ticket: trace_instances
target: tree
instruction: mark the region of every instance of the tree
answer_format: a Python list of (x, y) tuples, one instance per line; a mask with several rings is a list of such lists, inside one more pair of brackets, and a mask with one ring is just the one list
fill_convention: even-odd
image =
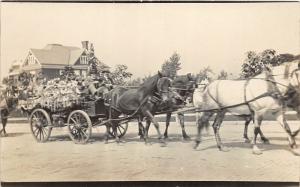
[(219, 74), (217, 78), (217, 79), (221, 80), (225, 80), (228, 79), (228, 73), (226, 71), (222, 70)]
[(125, 65), (117, 65), (114, 70), (111, 74), (111, 77), (115, 85), (116, 84), (118, 85), (125, 84), (126, 80), (132, 76), (132, 73), (131, 73), (127, 71), (128, 67)]
[(143, 82), (141, 78), (139, 77), (137, 78), (136, 78), (127, 82), (126, 85), (129, 86), (140, 86), (142, 83)]
[(174, 52), (172, 56), (162, 64), (162, 73), (171, 78), (173, 78), (177, 75), (177, 71), (181, 69), (181, 64), (180, 59), (181, 59), (180, 55), (176, 52)]
[(242, 74), (241, 76), (245, 78), (252, 77), (260, 73), (265, 69), (269, 69), (272, 66), (276, 66), (282, 63), (283, 59), (280, 62), (280, 55), (277, 55), (275, 50), (271, 49), (267, 49), (260, 53), (257, 53), (253, 51), (250, 51), (246, 53), (247, 56), (243, 64), (242, 65)]
[(18, 82), (19, 86), (24, 87), (22, 88), (27, 88), (32, 80), (33, 80), (33, 75), (31, 73), (23, 71), (23, 72), (20, 73), (18, 77)]
[(211, 81), (213, 80), (213, 76), (214, 72), (212, 70), (209, 66), (206, 67), (200, 70), (198, 74), (196, 75), (196, 79), (199, 83), (200, 82), (205, 79), (209, 79), (207, 80)]
[(10, 83), (10, 81), (9, 77), (4, 77), (2, 80), (2, 84), (7, 85), (11, 84)]
[(247, 57), (242, 65), (242, 72), (241, 76), (244, 78), (252, 77), (260, 73), (265, 69), (267, 69), (274, 66), (277, 66), (285, 62), (290, 62), (299, 59), (300, 56), (287, 53), (281, 54), (277, 54), (276, 50), (271, 49), (267, 49), (260, 53), (253, 52), (255, 51), (250, 51), (246, 53)]
[(63, 70), (61, 75), (61, 79), (71, 79), (75, 78), (76, 74), (75, 76), (74, 68), (71, 66), (65, 66), (64, 70)]

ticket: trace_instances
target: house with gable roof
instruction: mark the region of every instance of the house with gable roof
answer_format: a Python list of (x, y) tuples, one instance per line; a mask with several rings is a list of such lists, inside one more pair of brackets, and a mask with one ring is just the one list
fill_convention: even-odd
[(94, 51), (93, 44), (83, 40), (82, 44), (82, 48), (71, 46), (66, 46), (59, 44), (47, 44), (44, 48), (40, 49), (30, 49), (27, 56), (24, 61), (21, 68), (23, 72), (24, 71), (33, 74), (43, 73), (41, 74), (48, 79), (51, 79), (59, 76), (62, 72), (66, 66), (70, 66), (75, 70), (75, 74), (86, 77), (89, 64), (91, 58), (96, 59), (100, 63), (101, 67), (105, 69), (105, 70), (109, 70), (109, 66), (104, 64), (94, 55)]

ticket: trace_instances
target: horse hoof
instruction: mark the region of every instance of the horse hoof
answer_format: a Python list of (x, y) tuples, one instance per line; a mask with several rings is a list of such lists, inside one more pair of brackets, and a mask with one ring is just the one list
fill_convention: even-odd
[(108, 140), (105, 140), (104, 144), (108, 144)]
[(291, 149), (297, 149), (298, 147), (296, 143), (291, 144), (289, 145)]
[(196, 141), (195, 145), (192, 147), (196, 150), (197, 149), (200, 143), (200, 141)]
[(185, 136), (184, 135), (183, 140), (188, 141), (192, 139), (188, 136)]
[(292, 147), (291, 152), (296, 156), (300, 156), (300, 150), (298, 149), (293, 149)]
[(266, 138), (261, 138), (261, 141), (265, 144), (270, 144), (270, 141)]
[(220, 151), (225, 152), (229, 152), (230, 151), (228, 147), (224, 146), (221, 146), (219, 149)]
[(160, 147), (166, 147), (168, 145), (165, 143), (160, 143)]
[(245, 139), (244, 142), (247, 143), (251, 143), (251, 140), (249, 139)]
[(262, 154), (262, 152), (258, 147), (254, 147), (252, 151), (254, 153), (252, 154), (258, 155)]

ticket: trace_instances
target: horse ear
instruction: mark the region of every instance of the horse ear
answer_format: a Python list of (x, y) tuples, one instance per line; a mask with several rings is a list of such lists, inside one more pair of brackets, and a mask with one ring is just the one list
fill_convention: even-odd
[(160, 78), (163, 77), (163, 74), (159, 71), (158, 70), (158, 75)]
[(191, 80), (193, 79), (192, 74), (190, 73), (188, 73), (187, 76), (188, 79)]

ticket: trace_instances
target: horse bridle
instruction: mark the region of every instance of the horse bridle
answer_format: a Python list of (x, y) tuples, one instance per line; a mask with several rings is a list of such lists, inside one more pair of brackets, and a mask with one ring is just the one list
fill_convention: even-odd
[(158, 94), (161, 95), (161, 93), (168, 93), (171, 91), (169, 89), (165, 90), (161, 90), (159, 86), (161, 81), (162, 78), (164, 78), (168, 79), (172, 84), (172, 79), (171, 79), (167, 77), (163, 77), (161, 78), (159, 78), (156, 85), (157, 91)]

